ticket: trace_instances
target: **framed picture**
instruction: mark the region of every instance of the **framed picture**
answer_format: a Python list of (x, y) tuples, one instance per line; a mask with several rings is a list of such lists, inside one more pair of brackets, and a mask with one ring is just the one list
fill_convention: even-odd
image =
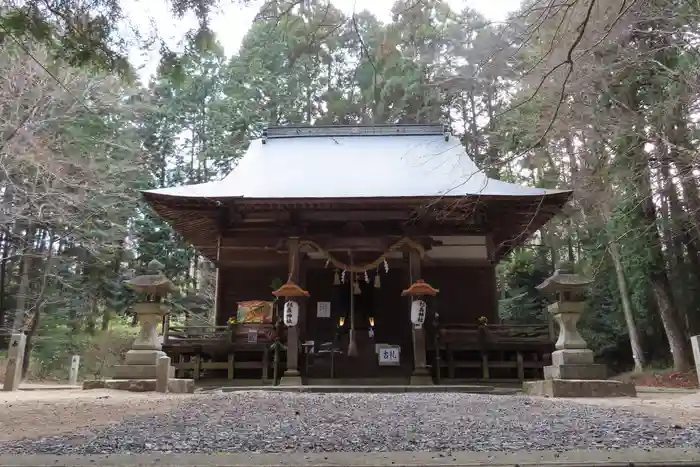
[(240, 324), (269, 324), (273, 323), (273, 317), (274, 309), (273, 302), (269, 301), (255, 300), (238, 302), (237, 315), (237, 322)]

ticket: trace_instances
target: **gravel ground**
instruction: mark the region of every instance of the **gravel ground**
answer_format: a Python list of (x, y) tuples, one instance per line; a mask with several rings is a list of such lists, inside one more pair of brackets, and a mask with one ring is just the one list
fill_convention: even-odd
[(85, 454), (163, 452), (186, 453), (241, 452), (418, 451), (500, 451), (592, 448), (671, 447), (700, 448), (700, 424), (685, 426), (626, 409), (530, 398), (522, 396), (496, 396), (469, 394), (314, 394), (245, 392), (224, 394), (203, 394), (180, 400), (168, 410), (137, 417), (126, 417), (113, 424), (82, 432), (0, 443), (0, 454)]
[(48, 436), (94, 430), (100, 426), (117, 423), (136, 416), (167, 412), (184, 400), (188, 400), (191, 396), (185, 395), (146, 393), (133, 393), (121, 391), (93, 390), (89, 391), (77, 390), (33, 390), (29, 391), (0, 392), (0, 443), (25, 438), (31, 439)]

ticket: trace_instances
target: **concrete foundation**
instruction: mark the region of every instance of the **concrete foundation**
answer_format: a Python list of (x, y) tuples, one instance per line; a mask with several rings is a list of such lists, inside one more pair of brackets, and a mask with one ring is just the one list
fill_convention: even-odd
[(301, 376), (297, 375), (295, 376), (289, 376), (285, 375), (280, 379), (280, 383), (278, 383), (282, 386), (302, 386), (302, 381)]
[[(83, 382), (83, 390), (100, 389), (105, 389), (122, 390), (134, 392), (149, 392), (156, 391), (157, 387), (157, 380), (155, 379), (135, 379), (131, 380), (127, 379), (100, 380), (90, 381)], [(169, 379), (168, 382), (167, 392), (174, 393), (194, 393), (195, 389), (194, 379)]]
[(553, 365), (544, 367), (544, 380), (557, 379), (600, 380), (606, 379), (607, 370), (605, 365), (595, 364), (568, 364), (564, 365)]
[(536, 396), (571, 398), (592, 397), (636, 397), (636, 389), (633, 383), (628, 383), (611, 380), (602, 380), (551, 379), (547, 380), (531, 381), (523, 383), (523, 390), (525, 394)]
[(426, 386), (433, 385), (434, 383), (432, 376), (428, 375), (415, 374), (410, 377), (410, 385), (415, 386)]
[[(157, 374), (156, 365), (139, 365), (124, 364), (120, 365), (115, 365), (114, 370), (115, 368), (114, 377), (116, 379), (155, 379)], [(169, 367), (169, 376), (170, 378), (174, 377), (174, 367)]]

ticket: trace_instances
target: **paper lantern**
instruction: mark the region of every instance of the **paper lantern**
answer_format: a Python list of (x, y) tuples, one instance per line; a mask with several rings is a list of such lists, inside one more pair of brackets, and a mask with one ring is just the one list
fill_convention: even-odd
[(411, 322), (418, 328), (422, 327), (423, 323), (425, 322), (427, 310), (427, 305), (425, 301), (421, 300), (413, 300), (411, 304)]
[(292, 327), (297, 325), (299, 317), (299, 306), (296, 302), (292, 301), (287, 301), (284, 305), (284, 317), (283, 315), (284, 324), (288, 327)]

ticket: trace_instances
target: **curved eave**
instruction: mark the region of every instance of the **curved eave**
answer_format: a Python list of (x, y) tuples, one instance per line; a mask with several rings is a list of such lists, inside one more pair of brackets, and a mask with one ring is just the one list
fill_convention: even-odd
[(466, 194), (443, 196), (438, 195), (428, 196), (347, 197), (266, 198), (230, 197), (225, 196), (217, 197), (203, 197), (164, 193), (153, 190), (146, 190), (141, 192), (146, 201), (152, 205), (156, 203), (177, 206), (196, 208), (209, 208), (213, 209), (222, 204), (231, 207), (264, 208), (268, 206), (294, 208), (326, 208), (330, 206), (385, 205), (413, 205), (420, 206), (426, 203), (432, 203), (438, 200), (449, 202), (461, 200), (508, 201), (519, 202), (517, 201), (562, 198), (568, 200), (573, 192), (569, 190), (548, 190), (542, 193), (510, 195), (478, 194)]
[(200, 253), (209, 258), (215, 258), (218, 233), (217, 212), (220, 205), (243, 211), (278, 209), (340, 209), (362, 206), (363, 209), (382, 208), (389, 206), (409, 206), (417, 208), (438, 200), (448, 204), (461, 200), (483, 201), (496, 208), (511, 206), (517, 211), (519, 219), (499, 217), (497, 213), (493, 214), (491, 223), (494, 228), (494, 258), (497, 262), (515, 247), (520, 245), (561, 211), (572, 195), (572, 191), (552, 191), (545, 194), (512, 196), (502, 195), (477, 195), (455, 196), (441, 198), (431, 197), (340, 198), (269, 199), (231, 198), (207, 198), (174, 196), (147, 191), (142, 192), (145, 199), (158, 215), (189, 242), (198, 245)]

